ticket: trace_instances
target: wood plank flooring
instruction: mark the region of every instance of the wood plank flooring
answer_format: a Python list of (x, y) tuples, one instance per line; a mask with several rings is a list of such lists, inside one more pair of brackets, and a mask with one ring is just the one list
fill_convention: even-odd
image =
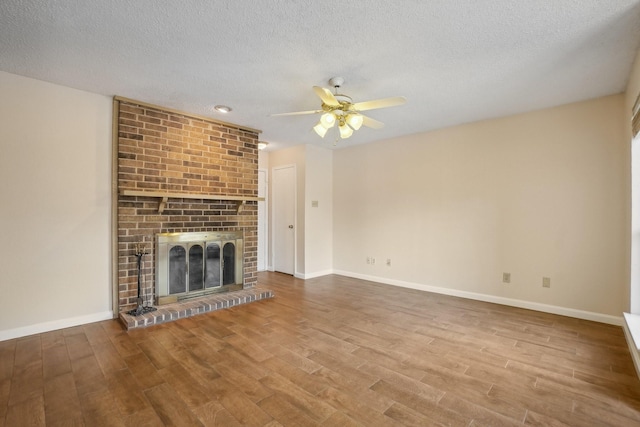
[(339, 276), (329, 276), (303, 281), (277, 273), (259, 273), (259, 284), (276, 292), (272, 299), (128, 332), (114, 320), (0, 342), (0, 426), (401, 426), (504, 426), (527, 425), (550, 426), (640, 426), (640, 387), (621, 327), (372, 283)]

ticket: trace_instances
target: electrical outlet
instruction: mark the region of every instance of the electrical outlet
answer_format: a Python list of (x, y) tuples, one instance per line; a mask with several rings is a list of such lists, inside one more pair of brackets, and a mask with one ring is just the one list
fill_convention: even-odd
[(371, 264), (375, 264), (376, 261), (374, 257), (372, 257), (371, 260)]
[(371, 264), (371, 257), (367, 257), (366, 259), (366, 263), (369, 264)]
[(542, 280), (542, 286), (546, 288), (550, 288), (550, 277), (543, 277)]
[(389, 266), (391, 266), (391, 259), (387, 259), (386, 261), (386, 265)]
[(510, 273), (503, 273), (503, 280), (502, 278), (503, 283), (511, 283), (511, 277)]

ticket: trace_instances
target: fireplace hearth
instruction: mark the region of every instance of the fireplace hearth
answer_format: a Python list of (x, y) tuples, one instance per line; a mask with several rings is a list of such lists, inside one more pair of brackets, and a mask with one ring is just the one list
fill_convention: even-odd
[(167, 304), (158, 307), (156, 311), (148, 312), (138, 316), (134, 316), (122, 311), (119, 316), (121, 321), (127, 330), (137, 329), (169, 322), (217, 311), (272, 298), (275, 296), (273, 291), (260, 287), (254, 287), (233, 292), (212, 294), (175, 303)]

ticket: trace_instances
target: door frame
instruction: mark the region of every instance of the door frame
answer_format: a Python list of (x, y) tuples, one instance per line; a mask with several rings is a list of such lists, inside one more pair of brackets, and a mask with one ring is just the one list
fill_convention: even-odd
[[(264, 270), (259, 270), (260, 265), (258, 262), (258, 271), (271, 271), (270, 268), (269, 240), (270, 232), (269, 234), (270, 225), (269, 221), (270, 217), (269, 212), (269, 194), (270, 182), (268, 169), (264, 168), (259, 168), (257, 174), (264, 173), (265, 179), (265, 186), (263, 195), (258, 194), (258, 197), (264, 197), (263, 201), (258, 200), (258, 205), (263, 202), (264, 212), (264, 218), (261, 219), (264, 221), (264, 232), (263, 241), (260, 240), (260, 235), (258, 230), (258, 254), (263, 251)], [(258, 213), (258, 224), (260, 224), (260, 216)]]
[[(284, 165), (276, 166), (271, 169), (271, 178), (269, 181), (269, 186), (271, 193), (274, 193), (275, 171), (278, 170), (293, 168), (293, 187), (294, 191), (293, 198), (294, 202), (293, 223), (294, 228), (293, 247), (293, 253), (294, 257), (293, 262), (293, 276), (297, 278), (297, 239), (298, 235), (297, 230), (297, 182), (297, 171), (296, 164), (286, 164)], [(275, 271), (275, 265), (274, 261), (275, 257), (275, 232), (271, 231), (271, 241), (268, 267), (269, 271)], [(274, 223), (276, 206), (276, 197), (272, 194), (271, 203), (270, 228), (272, 228)]]

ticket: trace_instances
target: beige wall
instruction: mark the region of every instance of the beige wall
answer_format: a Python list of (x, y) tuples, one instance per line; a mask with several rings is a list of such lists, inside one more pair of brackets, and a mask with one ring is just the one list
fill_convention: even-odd
[[(331, 273), (333, 259), (333, 183), (332, 179), (333, 169), (333, 155), (332, 150), (307, 144), (306, 148), (305, 207), (305, 279)], [(318, 206), (313, 206), (316, 201)]]
[(268, 170), (269, 166), (269, 152), (266, 152), (262, 150), (260, 150), (258, 154), (258, 168)]
[[(509, 303), (523, 301), (532, 308), (559, 307), (574, 311), (619, 316), (628, 304), (628, 199), (627, 172), (628, 157), (623, 96), (618, 95), (515, 116), (480, 122), (382, 142), (338, 150), (334, 154), (334, 270), (339, 273), (425, 289), (454, 291)], [(511, 284), (502, 284), (502, 272), (511, 272)], [(541, 287), (543, 275), (551, 278), (551, 288)], [(376, 264), (366, 264), (367, 257), (375, 257)]]
[(111, 317), (110, 246), (111, 181), (110, 177), (112, 102), (110, 98), (18, 76), (0, 72), (0, 114), (2, 121), (0, 132), (2, 152), (0, 156), (0, 220), (4, 244), (0, 245), (0, 262), (2, 297), (0, 301), (0, 340), (103, 319)]

